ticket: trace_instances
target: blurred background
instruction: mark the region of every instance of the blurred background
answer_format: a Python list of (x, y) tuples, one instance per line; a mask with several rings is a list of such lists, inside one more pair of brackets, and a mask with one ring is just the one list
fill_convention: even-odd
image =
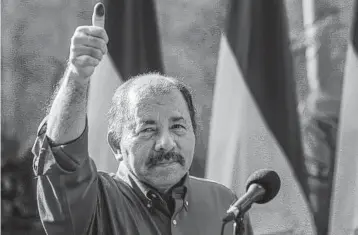
[[(1, 142), (1, 201), (1, 222), (3, 234), (43, 234), (35, 206), (34, 177), (32, 173), (32, 156), (30, 149), (34, 143), (37, 128), (45, 114), (53, 92), (64, 71), (69, 51), (70, 39), (77, 25), (91, 24), (93, 2), (88, 0), (71, 1), (67, 0), (2, 0), (1, 5)], [(326, 231), (332, 176), (332, 165), (336, 148), (336, 138), (341, 96), (342, 84), (348, 37), (352, 19), (353, 0), (334, 1), (330, 0), (285, 0), (289, 19), (291, 47), (294, 58), (295, 74), (305, 157), (309, 169), (310, 199), (315, 216), (317, 231)], [(194, 90), (200, 124), (200, 129), (192, 175), (204, 177), (210, 126), (211, 111), (220, 39), (226, 19), (228, 0), (202, 0), (198, 1), (178, 0), (155, 0), (156, 5), (164, 66), (167, 74), (183, 78)]]

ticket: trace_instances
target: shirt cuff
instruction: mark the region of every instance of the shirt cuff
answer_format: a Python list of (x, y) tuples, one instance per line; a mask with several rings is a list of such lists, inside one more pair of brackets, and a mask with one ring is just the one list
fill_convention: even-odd
[(47, 121), (48, 117), (45, 117), (41, 123), (37, 132), (37, 137), (34, 145), (32, 149), (33, 155), (34, 153), (33, 169), (36, 176), (48, 174), (67, 174), (76, 171), (84, 162), (89, 160), (88, 147), (88, 136), (87, 117), (86, 120), (85, 129), (81, 135), (76, 139), (70, 141), (64, 144), (58, 145), (53, 144), (50, 138), (46, 135), (47, 125)]

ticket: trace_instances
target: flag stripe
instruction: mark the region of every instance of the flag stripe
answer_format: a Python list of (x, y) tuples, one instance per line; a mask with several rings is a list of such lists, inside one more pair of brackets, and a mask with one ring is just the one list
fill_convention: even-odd
[(283, 5), (281, 1), (249, 0), (231, 0), (227, 29), (221, 40), (214, 95), (209, 142), (209, 156), (207, 162), (206, 177), (219, 182), (233, 189), (239, 196), (244, 194), (246, 179), (253, 171), (263, 168), (269, 168), (277, 171), (281, 178), (282, 184), (279, 194), (269, 203), (262, 205), (254, 205), (249, 212), (255, 234), (301, 234), (312, 235), (316, 234), (313, 217), (307, 199), (307, 184), (301, 144), (293, 75), (289, 47), (288, 35)]
[(354, 20), (353, 18), (352, 32), (352, 36), (351, 38), (353, 47), (352, 48), (356, 54), (357, 56), (358, 52), (358, 2), (356, 1), (355, 0), (355, 5), (353, 13)]
[(246, 82), (263, 116), (265, 121), (282, 148), (288, 158), (303, 189), (308, 200), (308, 190), (306, 169), (304, 164), (299, 123), (297, 112), (297, 105), (291, 54), (289, 48), (289, 42), (287, 26), (287, 19), (282, 1), (276, 0), (270, 1), (232, 1), (233, 6), (230, 9), (237, 12), (230, 14), (229, 24), (227, 30), (227, 35), (229, 42), (244, 76)]
[(211, 131), (209, 143), (209, 156), (207, 164), (207, 177), (217, 181), (233, 189), (239, 196), (245, 192), (246, 179), (253, 171), (264, 168), (274, 169), (280, 175), (282, 182), (281, 190), (275, 199), (264, 205), (255, 205), (250, 211), (251, 219), (255, 234), (274, 234), (299, 233), (310, 235), (315, 234), (313, 220), (302, 190), (295, 178), (291, 167), (278, 143), (267, 126), (248, 88), (242, 73), (228, 44), (225, 36), (223, 36), (221, 42), (213, 107), (214, 111), (212, 116)]
[(106, 8), (106, 15), (105, 28), (109, 38), (108, 46), (108, 50), (114, 64), (120, 73), (124, 81), (133, 76), (148, 72), (158, 72), (163, 73), (163, 66), (161, 54), (161, 50), (159, 36), (159, 31), (157, 25), (156, 10), (153, 0), (138, 0), (134, 1), (130, 0), (104, 0), (104, 4)]
[(349, 43), (348, 47), (343, 88), (338, 139), (337, 150), (331, 204), (329, 232), (330, 235), (343, 234), (358, 234), (358, 144), (358, 124), (357, 120), (358, 112), (358, 92), (357, 94), (358, 81), (357, 77), (358, 71), (358, 2), (355, 0), (355, 7), (353, 13), (352, 37)]
[(107, 142), (107, 121), (106, 114), (109, 110), (112, 98), (116, 88), (123, 82), (120, 76), (114, 66), (112, 61), (109, 56), (104, 56), (101, 62), (97, 67), (91, 78), (90, 88), (89, 89), (88, 108), (87, 112), (88, 120), (88, 126), (89, 132), (88, 136), (89, 144), (88, 148), (91, 158), (95, 161), (97, 169), (101, 171), (111, 172), (115, 172), (118, 166), (118, 164), (111, 151)]
[[(357, 121), (358, 111), (358, 98), (357, 93), (358, 81), (357, 77), (358, 71), (358, 63), (357, 54), (350, 45), (347, 58), (346, 75), (344, 83), (343, 95), (341, 109), (341, 113), (336, 160), (335, 164), (334, 181), (332, 199), (332, 206), (330, 214), (330, 235), (343, 234), (356, 234), (358, 231), (358, 150), (358, 125)], [(356, 229), (356, 233), (352, 232)]]

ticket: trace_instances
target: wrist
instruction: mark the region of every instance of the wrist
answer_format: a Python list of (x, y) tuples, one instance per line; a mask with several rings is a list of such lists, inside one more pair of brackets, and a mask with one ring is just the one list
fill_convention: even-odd
[(74, 81), (76, 84), (86, 86), (88, 85), (90, 80), (90, 76), (86, 76), (78, 72), (78, 71), (73, 65), (69, 65), (66, 71), (65, 77), (69, 80)]

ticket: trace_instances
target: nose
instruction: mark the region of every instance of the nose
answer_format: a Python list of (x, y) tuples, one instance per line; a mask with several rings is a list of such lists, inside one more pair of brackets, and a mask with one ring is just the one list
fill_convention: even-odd
[(173, 138), (169, 132), (162, 132), (158, 139), (157, 140), (155, 146), (155, 150), (157, 151), (161, 151), (168, 152), (174, 148), (176, 144)]

